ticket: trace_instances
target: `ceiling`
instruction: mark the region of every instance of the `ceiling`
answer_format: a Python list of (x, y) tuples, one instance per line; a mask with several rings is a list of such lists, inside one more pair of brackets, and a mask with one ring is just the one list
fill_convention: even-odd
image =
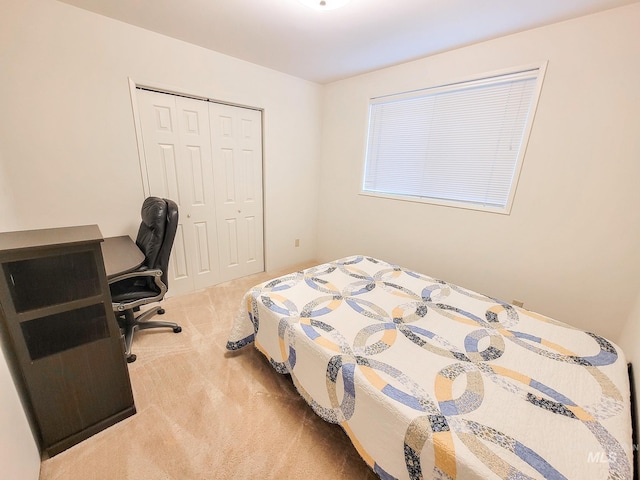
[(322, 84), (481, 41), (640, 1), (638, 0), (354, 0), (339, 10), (317, 11), (301, 5), (297, 0), (60, 0), (66, 3), (134, 25), (298, 77)]

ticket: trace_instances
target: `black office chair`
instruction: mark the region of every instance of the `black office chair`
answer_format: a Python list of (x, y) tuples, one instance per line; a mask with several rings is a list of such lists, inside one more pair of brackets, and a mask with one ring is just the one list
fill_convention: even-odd
[(145, 321), (156, 314), (164, 314), (165, 310), (159, 306), (152, 307), (137, 316), (133, 313), (140, 311), (140, 305), (162, 301), (168, 287), (168, 263), (176, 232), (178, 220), (178, 209), (176, 203), (171, 200), (154, 197), (149, 197), (143, 203), (141, 212), (142, 220), (136, 240), (137, 245), (145, 255), (145, 262), (137, 270), (119, 276), (109, 280), (113, 309), (119, 324), (125, 334), (125, 352), (128, 363), (136, 361), (136, 355), (131, 353), (133, 337), (136, 330), (165, 327), (172, 328), (176, 334), (182, 330), (178, 324), (172, 322), (154, 321)]

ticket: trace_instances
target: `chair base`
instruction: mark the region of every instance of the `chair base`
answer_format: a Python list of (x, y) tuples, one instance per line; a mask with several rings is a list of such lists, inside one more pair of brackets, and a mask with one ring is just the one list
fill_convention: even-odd
[(182, 327), (173, 322), (155, 321), (147, 321), (147, 319), (157, 314), (162, 315), (166, 311), (158, 305), (147, 310), (136, 317), (134, 314), (134, 309), (125, 310), (124, 312), (115, 312), (120, 328), (124, 331), (125, 343), (125, 354), (127, 362), (132, 363), (137, 359), (136, 355), (131, 353), (133, 338), (136, 330), (141, 330), (153, 328), (171, 328), (175, 334), (182, 331)]

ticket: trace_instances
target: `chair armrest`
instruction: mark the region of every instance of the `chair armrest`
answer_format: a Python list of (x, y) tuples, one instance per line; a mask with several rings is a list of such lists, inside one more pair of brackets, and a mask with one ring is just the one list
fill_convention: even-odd
[(142, 267), (137, 270), (125, 273), (108, 279), (108, 284), (110, 285), (126, 279), (138, 277), (159, 277), (162, 275), (162, 271), (158, 269), (146, 269), (146, 267)]
[(149, 303), (157, 302), (163, 299), (164, 296), (167, 291), (167, 286), (162, 282), (161, 277), (163, 273), (160, 269), (145, 270), (141, 269), (116, 276), (108, 280), (108, 284), (110, 285), (126, 279), (140, 277), (152, 277), (155, 284), (159, 287), (160, 291), (156, 296), (123, 303), (112, 302), (112, 307), (114, 311), (122, 311), (130, 309)]

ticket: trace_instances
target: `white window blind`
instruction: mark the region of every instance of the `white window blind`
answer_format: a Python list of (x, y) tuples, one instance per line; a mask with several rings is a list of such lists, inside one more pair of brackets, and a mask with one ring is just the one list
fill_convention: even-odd
[(539, 68), (397, 95), (371, 100), (367, 151), (362, 192), (447, 203), (458, 203), (498, 211), (508, 210), (522, 159), (526, 138), (537, 100)]

